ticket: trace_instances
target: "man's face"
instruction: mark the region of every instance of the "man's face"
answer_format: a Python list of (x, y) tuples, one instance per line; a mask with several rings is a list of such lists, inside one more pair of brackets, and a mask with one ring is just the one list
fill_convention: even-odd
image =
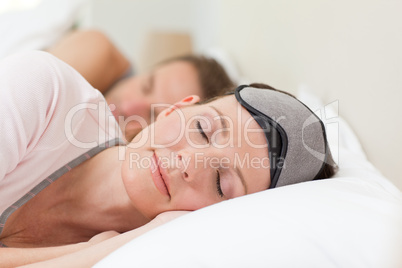
[(128, 78), (123, 80), (118, 83), (106, 93), (105, 97), (128, 142), (145, 127), (151, 123), (162, 110), (166, 108), (189, 95), (194, 95), (203, 96), (197, 72), (194, 66), (188, 62), (180, 61), (175, 61), (157, 67), (156, 69), (149, 73)]

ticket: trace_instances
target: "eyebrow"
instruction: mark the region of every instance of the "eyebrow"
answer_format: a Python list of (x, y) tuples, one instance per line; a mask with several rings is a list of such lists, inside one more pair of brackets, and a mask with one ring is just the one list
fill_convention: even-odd
[[(235, 170), (239, 177), (242, 184), (244, 188), (245, 194), (249, 193), (248, 192), (248, 188), (243, 175), (241, 171), (237, 166), (235, 169)], [(225, 120), (223, 118), (223, 114), (220, 110), (215, 107), (211, 105), (210, 107), (216, 111), (218, 113), (222, 127), (223, 128), (227, 129), (227, 124)], [(225, 137), (226, 136), (227, 136), (228, 131), (223, 131)]]

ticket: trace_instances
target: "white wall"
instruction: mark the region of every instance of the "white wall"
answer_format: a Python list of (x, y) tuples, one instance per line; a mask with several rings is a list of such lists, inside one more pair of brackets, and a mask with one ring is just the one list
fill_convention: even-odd
[(339, 112), (351, 125), (361, 141), (370, 160), (389, 178), (402, 189), (402, 179), (398, 168), (402, 153), (402, 123), (400, 119), (402, 112), (400, 101), (402, 94), (402, 1), (398, 0), (302, 0), (168, 0), (92, 0), (92, 24), (106, 31), (132, 60), (139, 59), (143, 44), (148, 31), (155, 30), (179, 31), (190, 33), (193, 39), (195, 51), (202, 51), (210, 47), (219, 46), (225, 49), (234, 59), (243, 75), (254, 81), (261, 81), (294, 93), (300, 84), (307, 84), (328, 103), (339, 99)]
[(239, 65), (242, 72), (253, 81), (262, 81), (279, 88), (294, 92), (301, 83), (307, 84), (327, 102), (339, 100), (339, 114), (345, 117), (359, 137), (370, 160), (388, 177), (402, 189), (402, 180), (399, 169), (402, 158), (402, 103), (402, 1), (380, 0), (351, 1), (313, 0), (295, 1), (239, 0), (220, 0), (220, 12), (219, 44), (229, 51)]
[(151, 32), (159, 31), (185, 33), (191, 35), (193, 42), (193, 49), (197, 52), (202, 51), (217, 43), (218, 36), (217, 20), (219, 16), (217, 8), (219, 1), (211, 0), (102, 0), (92, 0), (90, 3), (90, 8), (86, 10), (86, 19), (84, 24), (88, 27), (101, 29), (109, 35), (126, 55), (136, 64), (141, 58), (141, 51), (143, 51), (147, 36)]

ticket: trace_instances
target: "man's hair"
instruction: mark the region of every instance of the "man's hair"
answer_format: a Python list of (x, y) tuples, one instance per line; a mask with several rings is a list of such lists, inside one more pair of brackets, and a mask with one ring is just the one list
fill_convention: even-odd
[(203, 100), (212, 98), (218, 96), (222, 95), (226, 92), (231, 89), (235, 86), (224, 69), (215, 59), (203, 56), (193, 55), (186, 55), (167, 59), (160, 64), (164, 64), (179, 61), (187, 62), (194, 66), (198, 74), (200, 84), (203, 96), (200, 96)]

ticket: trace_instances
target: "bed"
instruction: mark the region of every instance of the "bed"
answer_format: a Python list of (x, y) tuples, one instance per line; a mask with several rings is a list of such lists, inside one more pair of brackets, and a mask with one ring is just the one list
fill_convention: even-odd
[(334, 127), (327, 127), (331, 150), (337, 153), (340, 170), (334, 178), (325, 180), (302, 183), (261, 192), (227, 201), (190, 213), (145, 234), (127, 244), (114, 252), (95, 265), (96, 268), (117, 267), (130, 267), (130, 263), (134, 262), (140, 267), (321, 267), (402, 267), (402, 203), (401, 192), (380, 173), (366, 158), (356, 137), (345, 121), (339, 117), (333, 118), (336, 113), (331, 106), (322, 106), (318, 98), (303, 89), (298, 96), (318, 114), (325, 114), (329, 116)]
[[(155, 229), (126, 244), (96, 264), (95, 268), (114, 267), (130, 267), (134, 260), (138, 267), (328, 267), (402, 267), (402, 193), (368, 161), (356, 136), (348, 125), (338, 114), (336, 102), (326, 106), (304, 86), (300, 86), (298, 97), (320, 115), (326, 123), (331, 149), (340, 168), (335, 178), (282, 187), (223, 202), (188, 214)], [(54, 14), (51, 24), (32, 24), (30, 29), (20, 33), (16, 24), (15, 35), (0, 47), (0, 58), (11, 52), (40, 48), (44, 48), (54, 42), (55, 37), (52, 33), (62, 33), (72, 26), (75, 18), (77, 3), (82, 2), (77, 0), (66, 6), (61, 14)], [(2, 22), (12, 19), (2, 16), (0, 22), (4, 31), (9, 29)], [(234, 76), (238, 75), (229, 61), (226, 65)], [(215, 51), (210, 54), (222, 61), (222, 54)], [(27, 11), (24, 16), (39, 16)]]

